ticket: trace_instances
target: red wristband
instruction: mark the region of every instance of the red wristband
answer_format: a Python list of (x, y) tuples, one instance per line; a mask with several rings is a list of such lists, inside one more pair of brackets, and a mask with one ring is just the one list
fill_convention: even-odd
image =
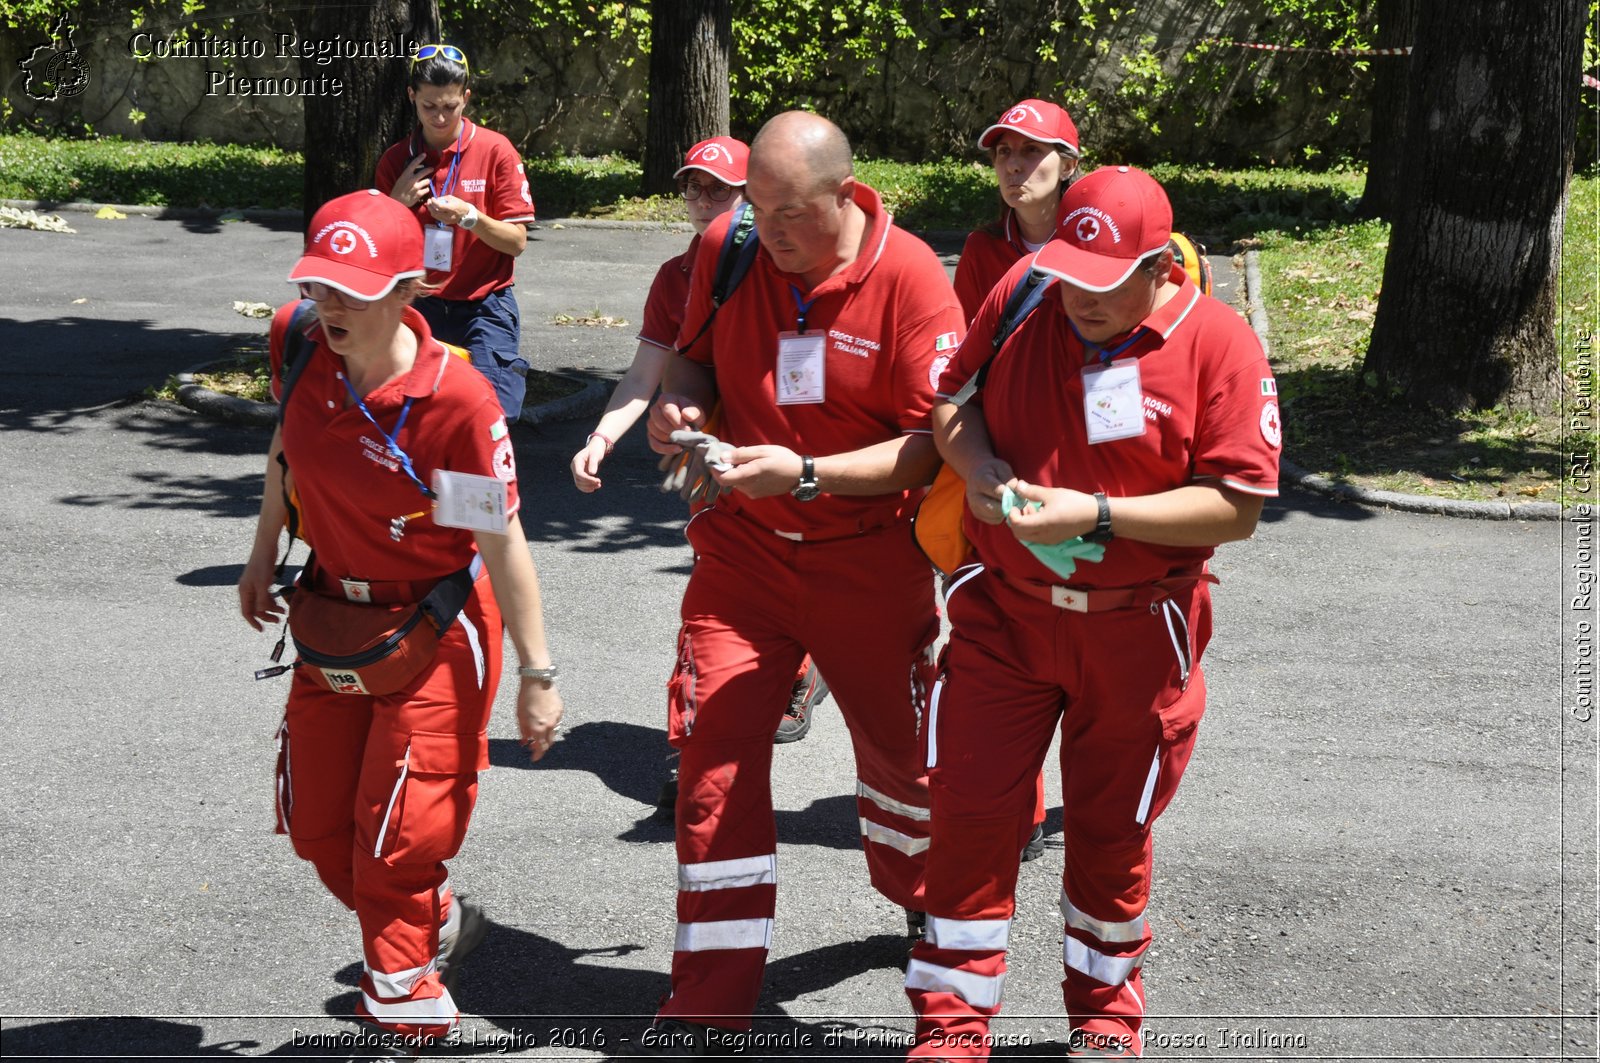
[(606, 453), (610, 454), (614, 449), (616, 442), (598, 431), (592, 431), (585, 439), (586, 446), (592, 438), (600, 438), (606, 445)]

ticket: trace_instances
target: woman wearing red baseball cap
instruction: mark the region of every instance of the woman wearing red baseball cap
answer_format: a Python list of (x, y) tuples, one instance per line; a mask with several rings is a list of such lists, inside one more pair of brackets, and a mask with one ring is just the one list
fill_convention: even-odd
[(666, 356), (674, 350), (689, 290), (692, 271), (701, 235), (715, 218), (741, 205), (749, 150), (745, 143), (725, 135), (696, 143), (685, 156), (684, 165), (675, 173), (695, 233), (686, 252), (663, 263), (649, 291), (636, 352), (630, 368), (615, 389), (601, 418), (570, 463), (576, 487), (587, 494), (602, 487), (599, 468), (616, 443), (647, 409), (659, 386)]
[(388, 1030), (422, 1040), (448, 1035), (460, 1017), (449, 987), (463, 958), (488, 931), (482, 911), (452, 892), (446, 864), (462, 843), (488, 753), (486, 726), (500, 677), (504, 633), (509, 633), (520, 659), (516, 722), (534, 760), (548, 752), (563, 711), (542, 623), (539, 583), (519, 519), (515, 460), (505, 418), (492, 387), (454, 349), (438, 341), (411, 302), (424, 291), (424, 237), (409, 209), (375, 189), (335, 198), (315, 213), (302, 255), (288, 275), (316, 310), (308, 316), (297, 301), (279, 308), (269, 333), (273, 388), (282, 412), (268, 450), (265, 489), (251, 553), (238, 585), (241, 614), (257, 631), (285, 615), (272, 590), (282, 532), (290, 515), (313, 552), (295, 583), (287, 613), (297, 655), (278, 746), (277, 828), (360, 923), (364, 960), (357, 1014)]
[(1017, 259), (1037, 251), (1054, 235), (1056, 210), (1063, 192), (1078, 177), (1079, 135), (1069, 114), (1055, 103), (1025, 98), (1004, 113), (978, 137), (978, 146), (988, 151), (995, 170), (1003, 207), (998, 219), (969, 234), (958, 264), (953, 285), (966, 317), (970, 320), (987, 294)]

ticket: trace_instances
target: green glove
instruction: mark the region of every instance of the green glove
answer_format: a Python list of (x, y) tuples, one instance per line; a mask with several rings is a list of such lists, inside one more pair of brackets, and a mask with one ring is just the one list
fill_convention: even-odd
[[(1024, 541), (1024, 545), (1046, 566), (1063, 578), (1070, 577), (1075, 572), (1077, 559), (1097, 563), (1103, 559), (1105, 544), (1085, 542), (1080, 536), (1055, 544), (1044, 544)], [(1027, 507), (1036, 510), (1043, 507), (1041, 502), (1026, 502), (1009, 487), (1004, 487), (1001, 502), (1002, 511), (1008, 515), (1012, 512)]]

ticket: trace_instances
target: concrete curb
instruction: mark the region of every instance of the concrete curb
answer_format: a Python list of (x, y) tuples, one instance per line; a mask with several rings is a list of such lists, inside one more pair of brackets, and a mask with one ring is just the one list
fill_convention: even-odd
[[(182, 220), (186, 219), (271, 221), (300, 223), (302, 212), (297, 209), (246, 207), (177, 207), (142, 205), (107, 204), (88, 201), (68, 201), (0, 199), (0, 205), (46, 213), (94, 213), (108, 206), (126, 215)], [(686, 221), (639, 221), (608, 219), (551, 217), (538, 219), (531, 229), (549, 229), (553, 227), (692, 232), (692, 225)]]
[[(194, 374), (236, 364), (238, 360), (229, 358), (205, 363), (177, 374), (176, 401), (192, 411), (216, 420), (259, 427), (274, 427), (277, 423), (278, 406), (274, 403), (264, 403), (222, 394), (201, 385)], [(613, 386), (605, 379), (586, 379), (570, 373), (550, 372), (554, 376), (585, 383), (577, 393), (543, 403), (525, 406), (518, 421), (533, 426), (578, 419), (596, 414), (604, 408)]]
[[(1286, 456), (1280, 456), (1280, 476), (1295, 485), (1332, 498), (1377, 508), (1452, 517), (1487, 520), (1561, 520), (1566, 514), (1557, 502), (1510, 502), (1449, 499), (1369, 489), (1339, 482), (1301, 468)], [(1245, 253), (1244, 279), (1246, 288), (1246, 310), (1250, 324), (1270, 357), (1270, 327), (1263, 297), (1258, 251), (1250, 250)]]

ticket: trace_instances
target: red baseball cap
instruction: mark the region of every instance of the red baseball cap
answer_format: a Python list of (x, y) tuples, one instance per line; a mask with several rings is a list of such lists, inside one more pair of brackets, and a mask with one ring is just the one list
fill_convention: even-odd
[(287, 275), (290, 282), (320, 281), (361, 300), (375, 300), (386, 296), (401, 279), (424, 276), (423, 232), (413, 212), (379, 190), (370, 189), (341, 196), (325, 203), (313, 216), (303, 255)]
[(1124, 282), (1145, 259), (1166, 249), (1171, 236), (1172, 214), (1169, 200), (1158, 182), (1141, 170), (1124, 166), (1099, 168), (1067, 189), (1058, 207), (1056, 233), (1032, 260), (1035, 268), (1090, 291), (1109, 291)]
[(996, 123), (985, 129), (978, 139), (978, 147), (986, 149), (992, 148), (1005, 132), (1016, 132), (1032, 140), (1063, 145), (1074, 157), (1079, 155), (1079, 137), (1077, 129), (1067, 111), (1056, 104), (1036, 99), (1025, 99), (1006, 111)]
[(673, 176), (678, 177), (691, 170), (702, 170), (728, 185), (738, 187), (745, 185), (749, 149), (746, 144), (729, 136), (718, 136), (695, 144), (686, 154), (683, 166)]

